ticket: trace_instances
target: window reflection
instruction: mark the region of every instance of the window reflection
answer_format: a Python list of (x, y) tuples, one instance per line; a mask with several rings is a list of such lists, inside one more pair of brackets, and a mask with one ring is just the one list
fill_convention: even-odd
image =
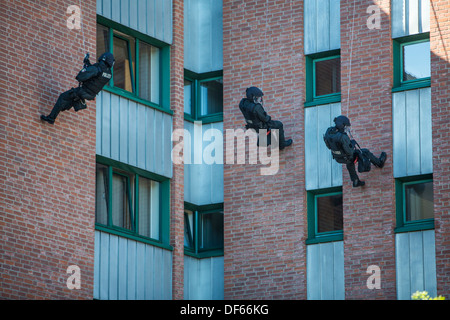
[(422, 42), (404, 45), (402, 50), (403, 60), (403, 73), (402, 80), (405, 81), (415, 80), (430, 77), (430, 42), (428, 41), (426, 42)]

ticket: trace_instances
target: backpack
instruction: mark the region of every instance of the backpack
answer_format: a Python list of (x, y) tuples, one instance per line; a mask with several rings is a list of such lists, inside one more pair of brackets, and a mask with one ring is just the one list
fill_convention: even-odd
[(362, 173), (363, 172), (369, 172), (371, 169), (371, 163), (369, 158), (367, 154), (368, 150), (366, 149), (361, 149), (359, 150), (358, 151), (358, 159), (357, 157), (358, 165), (358, 172)]

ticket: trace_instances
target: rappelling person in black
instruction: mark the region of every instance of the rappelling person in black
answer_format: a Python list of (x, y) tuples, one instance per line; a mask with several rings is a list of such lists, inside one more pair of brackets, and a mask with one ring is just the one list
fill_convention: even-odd
[(364, 186), (365, 182), (360, 180), (356, 172), (356, 168), (355, 163), (358, 162), (358, 172), (365, 172), (370, 171), (370, 163), (374, 164), (377, 168), (382, 168), (386, 160), (386, 153), (382, 152), (379, 158), (375, 156), (367, 149), (361, 149), (356, 141), (351, 138), (350, 128), (351, 124), (347, 117), (340, 115), (334, 119), (335, 125), (336, 126), (328, 128), (323, 138), (327, 147), (331, 150), (333, 158), (339, 163), (346, 164), (347, 169), (354, 187)]
[[(268, 132), (272, 129), (278, 129), (279, 135), (279, 149), (281, 150), (288, 146), (292, 145), (292, 139), (285, 140), (283, 125), (281, 121), (272, 120), (270, 116), (266, 113), (263, 107), (263, 102), (262, 98), (264, 94), (259, 88), (255, 87), (250, 87), (246, 89), (246, 98), (244, 98), (240, 101), (239, 106), (240, 109), (243, 114), (246, 121), (246, 129), (255, 129), (259, 134), (259, 130), (264, 129)], [(267, 140), (269, 145), (270, 137), (270, 135)], [(259, 146), (259, 140), (258, 143)]]
[(61, 94), (49, 115), (41, 115), (41, 119), (51, 124), (54, 124), (56, 118), (61, 111), (65, 111), (70, 109), (73, 107), (76, 112), (86, 108), (86, 100), (94, 100), (96, 96), (111, 79), (112, 75), (111, 70), (113, 68), (115, 61), (113, 54), (107, 52), (99, 56), (98, 63), (92, 64), (90, 63), (88, 53), (85, 57), (83, 62), (84, 64), (83, 68), (75, 78), (79, 81), (79, 85), (77, 88), (73, 88)]

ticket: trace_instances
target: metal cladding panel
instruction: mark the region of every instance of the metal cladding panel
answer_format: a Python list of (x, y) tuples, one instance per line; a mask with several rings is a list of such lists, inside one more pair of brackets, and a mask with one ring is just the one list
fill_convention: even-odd
[(198, 73), (202, 73), (221, 70), (223, 69), (223, 47), (222, 0), (184, 0), (184, 26), (185, 24), (184, 45), (185, 69)]
[(184, 300), (224, 300), (224, 257), (216, 257), (201, 259), (197, 259), (189, 256), (185, 256), (184, 261)]
[(333, 126), (333, 120), (336, 116), (340, 115), (341, 109), (340, 103), (329, 104), (305, 108), (305, 178), (307, 190), (312, 190), (338, 186), (342, 186), (342, 165), (333, 160), (330, 150), (326, 146), (323, 137), (328, 127)]
[(224, 189), (223, 178), (223, 123), (221, 122), (202, 125), (198, 123), (195, 124), (191, 122), (185, 121), (185, 138), (184, 153), (185, 157), (184, 192), (185, 201), (197, 205), (203, 205), (221, 203), (223, 202), (223, 193)]
[(304, 40), (305, 46), (305, 55), (310, 54), (337, 49), (340, 49), (340, 0), (305, 0), (304, 6), (305, 32)]
[(430, 0), (391, 0), (391, 12), (392, 34), (393, 38), (401, 37), (430, 31)]
[(307, 300), (341, 300), (345, 299), (344, 272), (344, 246), (343, 241), (338, 241), (309, 245), (307, 247)]
[(97, 0), (97, 14), (131, 28), (168, 44), (172, 44), (172, 0)]
[(97, 144), (96, 148), (97, 154), (140, 168), (147, 171), (171, 178), (172, 174), (172, 161), (171, 157), (172, 147), (171, 135), (172, 131), (172, 116), (160, 111), (105, 91), (103, 91), (98, 94), (96, 107), (97, 117)]
[(95, 231), (95, 238), (94, 284), (94, 299), (107, 300), (168, 300), (172, 299), (172, 252), (164, 249), (99, 231)]
[(436, 265), (435, 254), (435, 235), (434, 230), (422, 231), (396, 234), (396, 266), (397, 298), (400, 300), (407, 300), (411, 299), (411, 295), (417, 291), (427, 291), (432, 298), (437, 295)]
[(394, 178), (423, 174), (428, 174), (433, 172), (432, 156), (432, 130), (431, 107), (431, 88), (423, 88), (425, 89), (410, 90), (393, 94), (393, 152)]

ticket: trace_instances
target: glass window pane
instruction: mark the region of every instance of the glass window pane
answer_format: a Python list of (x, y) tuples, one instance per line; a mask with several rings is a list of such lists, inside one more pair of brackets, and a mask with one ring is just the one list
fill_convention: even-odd
[(433, 182), (432, 181), (428, 182), (412, 184), (405, 185), (405, 195), (406, 217), (406, 221), (413, 221), (425, 219), (430, 219), (434, 217), (433, 198)]
[(200, 83), (200, 96), (201, 110), (200, 115), (203, 116), (223, 112), (223, 82), (221, 78), (216, 80), (208, 81), (204, 81)]
[(199, 249), (203, 250), (210, 249), (219, 249), (223, 248), (224, 237), (223, 214), (222, 212), (218, 212), (214, 213), (206, 213), (200, 215), (199, 228)]
[(315, 96), (319, 96), (337, 93), (341, 92), (341, 86), (340, 82), (341, 78), (340, 71), (340, 57), (324, 60), (314, 61), (315, 73)]
[(130, 185), (131, 185), (130, 177), (122, 174), (115, 174), (114, 172), (112, 182), (112, 219), (113, 225), (130, 230), (132, 230), (132, 203), (131, 201), (132, 197)]
[(159, 104), (160, 100), (160, 88), (159, 75), (160, 71), (159, 67), (160, 53), (160, 49), (141, 41), (139, 43), (139, 96), (144, 99), (148, 100), (155, 103)]
[(413, 80), (430, 77), (430, 42), (423, 42), (419, 43), (405, 45), (403, 47), (403, 75), (402, 80), (404, 81)]
[(326, 232), (343, 230), (343, 206), (342, 193), (337, 195), (325, 196), (321, 196), (317, 197), (317, 227), (318, 233)]
[(98, 61), (98, 59), (103, 53), (108, 52), (110, 51), (109, 44), (109, 28), (106, 27), (99, 24), (97, 24), (97, 44), (96, 61)]
[(194, 229), (193, 230), (194, 218), (194, 213), (191, 211), (185, 210), (184, 215), (184, 246), (190, 249), (194, 249), (194, 239), (193, 235)]
[(184, 82), (184, 112), (187, 114), (192, 115), (192, 85), (193, 85), (191, 81), (185, 79)]
[(134, 39), (127, 37), (118, 37), (114, 36), (113, 43), (113, 52), (115, 59), (115, 64), (113, 70), (113, 78), (114, 86), (125, 90), (133, 93), (134, 79), (134, 60), (134, 49), (135, 51)]
[(159, 240), (160, 212), (159, 197), (160, 191), (159, 187), (159, 183), (139, 176), (139, 222), (138, 220), (139, 228), (139, 234), (147, 237)]
[(96, 164), (96, 182), (95, 211), (96, 223), (107, 225), (108, 223), (108, 202), (109, 190), (108, 171), (108, 167), (100, 164)]

